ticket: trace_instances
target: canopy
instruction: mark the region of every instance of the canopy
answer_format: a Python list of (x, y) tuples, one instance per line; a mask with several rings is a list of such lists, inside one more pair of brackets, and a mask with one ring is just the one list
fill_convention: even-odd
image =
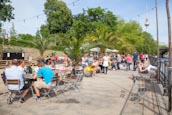
[(119, 52), (119, 51), (115, 49), (111, 51), (115, 53), (118, 52)]
[(105, 51), (110, 53), (114, 53), (119, 52), (118, 50), (114, 49), (113, 50), (111, 49), (106, 48), (106, 50)]
[(91, 52), (100, 52), (100, 48), (98, 47), (90, 49)]

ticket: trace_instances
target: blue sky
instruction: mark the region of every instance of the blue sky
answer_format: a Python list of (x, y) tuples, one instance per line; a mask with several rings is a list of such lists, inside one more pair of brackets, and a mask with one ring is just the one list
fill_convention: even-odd
[[(156, 25), (155, 4), (155, 0), (61, 0), (65, 2), (74, 15), (82, 12), (82, 9), (92, 8), (100, 6), (102, 8), (106, 8), (106, 9), (111, 11), (121, 19), (123, 19), (126, 21), (134, 20), (138, 22), (142, 26), (143, 30), (146, 30), (145, 26), (144, 27), (146, 17), (148, 18), (150, 26), (147, 29), (147, 31), (151, 33), (155, 40), (157, 38), (156, 33)], [(15, 19), (10, 22), (9, 22), (4, 23), (3, 28), (8, 30), (8, 32), (10, 27), (11, 29), (12, 24), (11, 22), (14, 22), (15, 28), (18, 34), (19, 33), (28, 33), (34, 35), (41, 25), (46, 23), (46, 17), (43, 12), (44, 8), (44, 4), (46, 0), (11, 0), (12, 2), (12, 6), (16, 9), (12, 12), (15, 14)], [(167, 23), (167, 18), (165, 4), (165, 0), (156, 0), (158, 1), (158, 5), (159, 33), (159, 38), (161, 42), (165, 42), (167, 44), (168, 40)], [(170, 0), (169, 1), (170, 5), (169, 3), (171, 14), (171, 18), (172, 16), (172, 1)], [(74, 4), (72, 3), (75, 2)]]

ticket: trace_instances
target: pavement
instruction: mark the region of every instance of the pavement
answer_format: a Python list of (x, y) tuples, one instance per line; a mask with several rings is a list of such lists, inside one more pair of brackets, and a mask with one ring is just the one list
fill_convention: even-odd
[(79, 89), (77, 90), (69, 90), (64, 93), (59, 95), (56, 97), (47, 98), (43, 97), (41, 100), (37, 101), (28, 93), (27, 100), (22, 104), (15, 100), (13, 104), (9, 105), (6, 103), (7, 95), (5, 92), (7, 91), (6, 88), (0, 79), (0, 93), (4, 93), (0, 95), (0, 115), (167, 115), (171, 114), (167, 112), (167, 97), (162, 95), (162, 89), (161, 85), (154, 83), (148, 83), (150, 90), (145, 93), (144, 95), (140, 95), (139, 99), (135, 101), (131, 101), (131, 92), (133, 92), (134, 87), (132, 79), (132, 75), (137, 75), (137, 72), (132, 71), (118, 70), (112, 70), (108, 72), (108, 74), (99, 73), (94, 77), (84, 77)]

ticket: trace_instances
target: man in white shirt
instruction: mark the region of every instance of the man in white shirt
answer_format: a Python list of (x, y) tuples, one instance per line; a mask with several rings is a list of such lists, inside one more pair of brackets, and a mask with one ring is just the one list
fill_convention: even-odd
[(18, 89), (23, 90), (22, 96), (20, 100), (21, 104), (22, 103), (24, 102), (24, 98), (28, 91), (29, 91), (29, 87), (30, 87), (29, 85), (25, 85), (24, 82), (23, 71), (21, 71), (17, 65), (18, 65), (18, 63), (17, 59), (13, 59), (15, 60), (12, 60), (12, 65), (8, 68), (5, 69), (5, 73), (7, 80), (11, 80), (18, 79), (20, 81), (20, 85), (19, 86), (17, 85), (9, 85), (8, 88), (10, 90), (20, 90)]

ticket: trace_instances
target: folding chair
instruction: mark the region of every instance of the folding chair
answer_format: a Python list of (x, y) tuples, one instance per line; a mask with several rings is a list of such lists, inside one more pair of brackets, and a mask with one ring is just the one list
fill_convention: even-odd
[[(13, 99), (17, 96), (18, 93), (20, 98), (21, 97), (21, 93), (22, 95), (20, 88), (20, 80), (16, 79), (7, 79), (6, 81), (6, 85), (9, 92), (8, 99), (7, 97), (7, 102), (8, 104), (12, 104), (13, 103)], [(11, 91), (10, 86), (16, 86), (17, 90), (12, 90)], [(15, 95), (13, 98), (13, 94), (15, 94)]]
[(79, 86), (81, 81), (82, 81), (84, 73), (84, 71), (82, 67), (79, 67), (75, 68), (75, 74), (70, 77), (71, 78), (70, 82), (71, 80), (70, 88), (76, 89), (80, 89), (79, 88), (78, 86)]
[(49, 89), (43, 88), (44, 93), (41, 93), (45, 96), (48, 96), (48, 98), (52, 97), (50, 95), (50, 92), (51, 94), (53, 90), (53, 93), (57, 96), (58, 95), (57, 92), (57, 87), (58, 79), (59, 78), (55, 77), (54, 78), (53, 77), (51, 81), (50, 88)]
[(52, 97), (49, 95), (52, 93), (54, 93), (57, 98), (58, 94), (58, 91), (61, 90), (64, 92), (64, 88), (62, 89), (59, 87), (62, 85), (64, 85), (64, 81), (62, 84), (62, 80), (60, 80), (58, 75), (56, 75), (56, 76), (52, 78), (51, 82), (50, 87), (48, 90), (45, 88), (43, 88), (44, 93), (42, 93), (43, 95), (48, 97), (48, 98)]

